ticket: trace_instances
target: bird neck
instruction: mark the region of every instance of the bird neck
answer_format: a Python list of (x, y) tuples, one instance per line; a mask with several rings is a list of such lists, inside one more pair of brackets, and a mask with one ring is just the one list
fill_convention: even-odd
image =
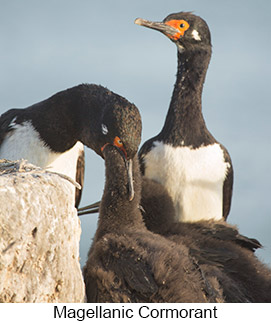
[(95, 239), (99, 239), (106, 234), (112, 232), (121, 234), (129, 228), (132, 230), (139, 227), (144, 227), (143, 221), (139, 207), (141, 192), (141, 176), (139, 170), (139, 165), (137, 155), (133, 159), (133, 175), (135, 196), (132, 201), (129, 200), (128, 187), (128, 179), (127, 172), (124, 161), (118, 152), (111, 151), (113, 153), (108, 153), (105, 159), (106, 173), (106, 177), (104, 191), (101, 203), (98, 224), (98, 228), (96, 232)]
[(201, 101), (203, 86), (205, 78), (211, 55), (211, 51), (210, 47), (205, 49), (197, 50), (188, 50), (181, 53), (178, 50), (178, 62), (177, 77), (170, 105), (165, 122), (165, 123), (160, 135), (172, 144), (178, 144), (178, 142), (173, 142), (177, 139), (183, 141), (187, 141), (188, 134), (193, 128), (193, 132), (197, 127), (200, 131), (206, 126), (202, 114), (202, 106)]
[(31, 107), (31, 121), (33, 125), (39, 132), (41, 139), (55, 152), (62, 153), (72, 148), (78, 140), (80, 127), (78, 119), (78, 115), (80, 115), (80, 105), (81, 107), (80, 99), (75, 90), (67, 90), (58, 93), (48, 99), (36, 104)]

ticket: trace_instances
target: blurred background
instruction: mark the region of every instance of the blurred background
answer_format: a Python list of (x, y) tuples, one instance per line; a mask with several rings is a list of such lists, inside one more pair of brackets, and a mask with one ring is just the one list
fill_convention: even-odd
[[(106, 1), (102, 0), (0, 0), (0, 114), (11, 108), (26, 107), (49, 97), (57, 92), (82, 83), (96, 83), (105, 86), (136, 104), (141, 113), (143, 124), (143, 133), (142, 142), (157, 134), (162, 128), (175, 82), (177, 55), (176, 46), (160, 33), (135, 25), (134, 20), (138, 17), (159, 21), (170, 13), (182, 11), (191, 11), (205, 19), (211, 31), (213, 48), (213, 54), (205, 83), (203, 98), (203, 113), (208, 128), (217, 139), (226, 146), (231, 155), (235, 171), (233, 200), (228, 222), (237, 225), (241, 233), (258, 239), (265, 247), (256, 253), (259, 258), (270, 266), (271, 262), (271, 157), (270, 140), (271, 108), (270, 104), (271, 52), (271, 0), (237, 0), (220, 1), (214, 0), (139, 0), (135, 1), (123, 0)], [(86, 177), (81, 206), (97, 201), (101, 198), (104, 182), (104, 167), (103, 160), (90, 150), (86, 148)], [(84, 265), (89, 247), (96, 228), (97, 215), (81, 216), (82, 233), (80, 247), (81, 265)]]

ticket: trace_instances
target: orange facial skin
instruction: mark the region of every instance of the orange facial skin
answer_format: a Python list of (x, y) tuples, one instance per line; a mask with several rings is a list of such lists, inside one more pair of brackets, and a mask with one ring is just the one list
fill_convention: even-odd
[(166, 35), (170, 38), (177, 41), (181, 36), (183, 36), (186, 30), (189, 29), (190, 26), (188, 22), (184, 20), (171, 20), (167, 22), (165, 22), (165, 24), (170, 26), (176, 29), (177, 30), (176, 34), (172, 35)]
[[(114, 139), (113, 145), (119, 148), (124, 154), (127, 159), (127, 153), (120, 138), (117, 135)], [(101, 149), (102, 153), (104, 149), (109, 143), (106, 143)]]

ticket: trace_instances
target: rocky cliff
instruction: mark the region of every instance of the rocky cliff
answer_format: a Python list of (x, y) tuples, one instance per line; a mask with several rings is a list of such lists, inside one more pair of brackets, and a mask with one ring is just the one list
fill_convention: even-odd
[(79, 244), (81, 229), (74, 203), (73, 183), (66, 178), (35, 167), (23, 161), (11, 162), (1, 159), (0, 164), (0, 302), (82, 302), (84, 298), (84, 285), (79, 263)]

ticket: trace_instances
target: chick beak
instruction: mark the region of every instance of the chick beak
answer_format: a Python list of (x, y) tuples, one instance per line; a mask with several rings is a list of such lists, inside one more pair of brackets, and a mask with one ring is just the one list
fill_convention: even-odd
[(131, 159), (129, 160), (125, 159), (126, 169), (127, 169), (128, 183), (128, 187), (129, 201), (132, 201), (134, 197), (134, 192), (133, 175), (133, 164)]
[[(133, 164), (131, 159), (128, 160), (126, 150), (122, 147), (120, 147), (115, 144), (112, 145), (115, 147), (121, 155), (125, 163), (126, 171), (127, 169), (128, 185), (128, 189), (129, 201), (132, 201), (134, 197), (135, 191), (134, 193), (133, 175)], [(105, 144), (102, 148), (101, 150), (103, 151), (103, 149), (109, 144)]]

